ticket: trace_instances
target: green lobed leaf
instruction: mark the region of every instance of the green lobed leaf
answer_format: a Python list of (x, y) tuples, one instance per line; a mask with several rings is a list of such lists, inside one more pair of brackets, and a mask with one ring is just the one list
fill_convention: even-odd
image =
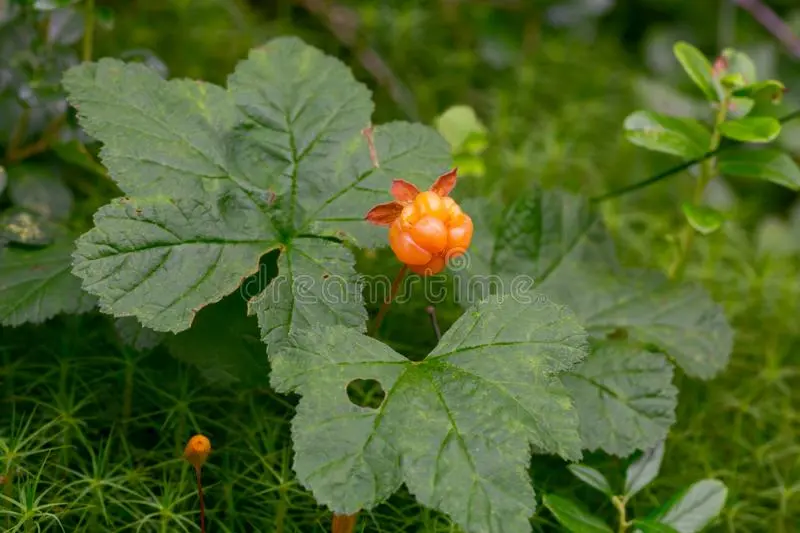
[(278, 263), (278, 275), (262, 293), (250, 301), (249, 312), (256, 315), (261, 326), (262, 338), (271, 346), (282, 346), (292, 334), (316, 325), (352, 324), (360, 331), (365, 331), (366, 312), (362, 304), (357, 275), (354, 269), (354, 259), (350, 251), (338, 244), (319, 239), (298, 239), (281, 254)]
[(666, 437), (671, 426), (675, 421), (678, 389), (672, 384), (672, 367), (663, 355), (648, 352), (632, 347), (626, 343), (618, 342), (604, 342), (594, 346), (590, 355), (579, 367), (562, 378), (574, 399), (580, 415), (581, 436), (585, 449), (601, 449), (613, 455), (626, 456), (638, 449), (651, 447)]
[(177, 332), (189, 327), (195, 313), (205, 306), (234, 291), (245, 277), (258, 271), (259, 257), (279, 244), (274, 230), (263, 217), (260, 209), (245, 195), (240, 194), (215, 199), (213, 203), (187, 199), (173, 200), (162, 197), (118, 199), (96, 212), (95, 227), (77, 241), (74, 273), (83, 279), (83, 288), (98, 296), (101, 310), (119, 317), (136, 316), (144, 327), (159, 331)]
[[(349, 514), (378, 505), (404, 483), (421, 503), (449, 514), (466, 532), (528, 532), (535, 503), (527, 472), (531, 447), (572, 459), (580, 458), (580, 442), (574, 407), (557, 375), (578, 363), (586, 354), (586, 337), (570, 311), (538, 296), (530, 304), (495, 296), (471, 308), (447, 331), (436, 348), (423, 361), (412, 362), (378, 341), (345, 327), (315, 327), (291, 338), (290, 347), (272, 355), (272, 386), (280, 392), (294, 391), (302, 395), (292, 426), (295, 451), (294, 468), (301, 483), (313, 492), (317, 500), (339, 514)], [(357, 406), (347, 398), (347, 384), (355, 380), (378, 380), (386, 394), (378, 409)]]
[(70, 273), (70, 255), (74, 247), (72, 237), (64, 234), (59, 236), (53, 244), (40, 250), (23, 249), (12, 247), (0, 248), (0, 324), (6, 326), (17, 326), (28, 322), (41, 323), (60, 313), (80, 313), (90, 311), (94, 306), (95, 302), (94, 298), (82, 291), (80, 285), (80, 280)]
[(710, 133), (704, 125), (695, 119), (670, 116), (648, 111), (637, 111), (628, 116), (624, 122), (625, 137), (630, 142), (649, 150), (666, 153), (687, 159), (691, 159), (701, 156), (709, 150), (711, 139)]
[(85, 63), (66, 71), (63, 81), (70, 103), (77, 109), (80, 123), (88, 134), (103, 142), (100, 156), (110, 175), (125, 193), (132, 196), (162, 195), (185, 199), (205, 199), (212, 196), (220, 196), (238, 187), (226, 154), (226, 138), (230, 137), (238, 112), (224, 89), (207, 83), (184, 80), (165, 81), (153, 70), (141, 64), (105, 58), (96, 63)]
[(72, 210), (73, 202), (73, 194), (56, 173), (54, 168), (43, 165), (28, 163), (24, 163), (10, 168), (9, 173), (9, 195), (14, 204), (36, 213), (48, 219), (66, 219)]
[(695, 483), (674, 498), (650, 517), (649, 520), (656, 520), (670, 526), (679, 533), (696, 533), (701, 531), (715, 518), (719, 515), (725, 505), (728, 489), (721, 481), (713, 479), (705, 479)]
[(588, 485), (609, 496), (613, 496), (613, 491), (608, 481), (604, 475), (596, 469), (580, 464), (572, 464), (567, 466), (570, 472), (576, 477)]
[(592, 514), (588, 511), (580, 504), (569, 499), (551, 494), (545, 494), (542, 499), (544, 504), (551, 512), (562, 526), (568, 531), (572, 533), (613, 533), (612, 529), (598, 517)]
[(780, 134), (781, 128), (781, 124), (776, 118), (770, 117), (746, 117), (727, 121), (719, 125), (719, 130), (722, 135), (731, 139), (744, 142), (765, 143), (772, 141)]
[(626, 497), (629, 498), (635, 495), (651, 483), (658, 475), (663, 457), (664, 451), (664, 443), (662, 441), (646, 451), (632, 463), (629, 466), (626, 471), (624, 492)]
[(687, 74), (703, 93), (709, 101), (717, 101), (719, 98), (713, 79), (713, 73), (712, 66), (704, 54), (690, 44), (682, 41), (680, 41), (674, 44), (673, 50), (676, 57)]
[(800, 168), (789, 155), (777, 149), (767, 148), (755, 150), (743, 148), (737, 148), (720, 153), (718, 160), (718, 167), (721, 174), (767, 180), (794, 190), (800, 190)]
[[(634, 353), (653, 345), (676, 362), (691, 376), (708, 379), (726, 367), (732, 349), (733, 331), (726, 320), (722, 308), (713, 302), (702, 288), (694, 284), (675, 284), (659, 273), (626, 269), (618, 264), (610, 238), (590, 208), (587, 199), (557, 191), (537, 190), (520, 197), (501, 212), (482, 202), (465, 202), (464, 207), (477, 227), (465, 269), (454, 272), (459, 282), (459, 299), (462, 303), (496, 292), (517, 293), (524, 284), (535, 280), (538, 289), (556, 302), (570, 306), (593, 337), (600, 340), (610, 335), (621, 337)], [(660, 410), (639, 412), (640, 417), (630, 416), (623, 425), (608, 425), (603, 440), (597, 435), (583, 445), (593, 449), (601, 447), (612, 453), (626, 453), (649, 446), (663, 433), (673, 415)], [(673, 373), (669, 364), (651, 367), (649, 383), (667, 385)], [(645, 416), (653, 416), (649, 423), (660, 430), (656, 435), (635, 431), (636, 425), (643, 425)], [(673, 402), (670, 389), (665, 388), (660, 401), (664, 407)], [(642, 354), (644, 360), (663, 360), (663, 356)], [(597, 419), (596, 410), (592, 409), (582, 418)], [(589, 440), (592, 433), (584, 427), (584, 438)], [(621, 375), (623, 384), (629, 378)]]
[(698, 205), (686, 202), (682, 204), (682, 209), (685, 216), (690, 225), (698, 232), (704, 235), (708, 235), (718, 230), (724, 222), (724, 215), (720, 212), (708, 206)]
[[(229, 78), (228, 89), (186, 80), (167, 81), (143, 65), (104, 60), (70, 69), (63, 82), (86, 130), (103, 143), (101, 158), (134, 207), (122, 207), (119, 200), (97, 213), (96, 228), (80, 239), (74, 266), (86, 289), (100, 296), (103, 310), (119, 316), (136, 316), (145, 326), (162, 331), (180, 331), (188, 328), (196, 311), (225, 297), (258, 268), (260, 257), (271, 250), (280, 250), (282, 278), (319, 278), (325, 270), (303, 257), (324, 248), (326, 256), (334, 258), (331, 275), (348, 274), (344, 295), (357, 295), (352, 257), (338, 241), (314, 245), (311, 241), (351, 239), (363, 245), (385, 241), (385, 230), (365, 223), (362, 217), (375, 204), (388, 201), (391, 178), (403, 177), (424, 189), (451, 164), (448, 145), (433, 129), (401, 122), (369, 127), (373, 105), (368, 90), (354, 79), (346, 65), (295, 38), (280, 38), (252, 51)], [(259, 318), (261, 330), (279, 345), (289, 332), (312, 321), (327, 324), (339, 323), (363, 329), (366, 315), (359, 299), (351, 298), (325, 306), (304, 304), (290, 283), (289, 290), (273, 287), (252, 302), (251, 309)]]

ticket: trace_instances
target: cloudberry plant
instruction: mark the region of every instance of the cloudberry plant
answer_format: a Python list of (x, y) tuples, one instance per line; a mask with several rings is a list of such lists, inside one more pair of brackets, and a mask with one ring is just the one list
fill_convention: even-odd
[(473, 224), (471, 219), (449, 195), (456, 184), (457, 176), (457, 169), (453, 169), (438, 177), (429, 190), (421, 192), (411, 183), (398, 179), (393, 181), (391, 191), (394, 201), (374, 206), (365, 217), (372, 224), (389, 226), (389, 243), (397, 258), (414, 272), (420, 275), (433, 275), (443, 270), (449, 260), (463, 254), (470, 245), (473, 232)]

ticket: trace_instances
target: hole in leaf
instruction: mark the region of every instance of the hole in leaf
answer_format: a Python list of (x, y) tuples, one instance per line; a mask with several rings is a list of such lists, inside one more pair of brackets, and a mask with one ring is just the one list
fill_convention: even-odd
[(628, 333), (626, 329), (618, 328), (606, 335), (609, 340), (628, 340)]
[(368, 408), (377, 409), (383, 401), (386, 395), (379, 381), (372, 379), (357, 379), (349, 382), (346, 388), (349, 400), (355, 405)]

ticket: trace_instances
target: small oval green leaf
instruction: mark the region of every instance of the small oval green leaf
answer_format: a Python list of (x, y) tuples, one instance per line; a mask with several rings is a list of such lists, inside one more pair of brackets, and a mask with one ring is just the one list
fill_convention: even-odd
[[(485, 148), (485, 144), (486, 129), (477, 116), (473, 108), (465, 105), (457, 105), (449, 108), (436, 119), (435, 125), (437, 130), (450, 144), (454, 151), (459, 151), (466, 147), (468, 139), (471, 145), (476, 144), (482, 148)], [(475, 154), (474, 147), (472, 147), (471, 153)]]
[(733, 96), (738, 97), (745, 97), (764, 102), (771, 102), (777, 104), (781, 102), (786, 88), (782, 82), (775, 80), (767, 80), (759, 82), (753, 83), (737, 89), (732, 92)]
[(679, 533), (696, 533), (704, 529), (713, 519), (717, 517), (723, 508), (727, 497), (727, 487), (721, 481), (714, 479), (706, 479), (697, 482), (671, 500), (655, 513), (651, 520), (656, 519), (660, 522), (669, 525)]
[(543, 503), (551, 512), (562, 526), (572, 533), (613, 533), (611, 528), (596, 516), (590, 513), (579, 504), (570, 500), (554, 495), (545, 494), (543, 497)]
[(611, 497), (613, 494), (610, 484), (604, 475), (596, 469), (580, 464), (572, 464), (567, 466), (572, 474), (585, 483), (590, 486)]
[(775, 139), (780, 133), (781, 129), (781, 125), (779, 121), (772, 117), (747, 117), (724, 122), (719, 126), (719, 130), (722, 135), (731, 139), (744, 142), (763, 143), (769, 142)]
[(779, 150), (770, 148), (756, 150), (740, 148), (721, 153), (718, 160), (718, 167), (720, 172), (725, 175), (745, 177), (766, 180), (794, 190), (800, 190), (800, 168), (789, 155)]
[(755, 83), (757, 80), (757, 74), (755, 65), (750, 57), (746, 54), (731, 48), (723, 50), (722, 55), (726, 64), (725, 72), (726, 76), (734, 76), (742, 79), (742, 85)]
[(632, 143), (647, 149), (689, 159), (701, 156), (707, 151), (710, 145), (711, 137), (709, 132), (704, 125), (695, 119), (679, 117), (675, 117), (647, 111), (637, 111), (628, 116), (624, 121), (625, 136)]
[(728, 111), (728, 117), (732, 119), (736, 119), (744, 117), (748, 115), (755, 105), (755, 101), (753, 99), (744, 97), (733, 97), (731, 99)]
[(695, 205), (687, 202), (682, 205), (683, 212), (689, 223), (695, 230), (704, 235), (708, 235), (718, 230), (722, 225), (724, 221), (724, 216), (719, 211), (707, 206)]
[(652, 482), (658, 474), (663, 457), (664, 451), (664, 444), (663, 441), (654, 447), (646, 451), (635, 461), (629, 466), (626, 472), (625, 489), (625, 496), (629, 498), (636, 494)]
[(698, 49), (686, 42), (680, 41), (674, 45), (674, 54), (688, 75), (701, 90), (708, 100), (713, 101), (719, 101), (718, 94), (713, 81), (712, 72), (712, 65), (708, 60)]

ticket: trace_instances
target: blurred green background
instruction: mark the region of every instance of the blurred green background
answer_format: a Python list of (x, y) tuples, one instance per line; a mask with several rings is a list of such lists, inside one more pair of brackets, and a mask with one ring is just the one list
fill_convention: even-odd
[[(199, 78), (221, 84), (250, 48), (279, 35), (296, 35), (346, 62), (376, 94), (376, 121), (409, 120), (432, 124), (451, 105), (470, 105), (486, 128), (485, 149), (471, 161), (458, 193), (509, 199), (519, 190), (539, 184), (595, 195), (645, 178), (676, 162), (629, 145), (622, 136), (622, 120), (640, 107), (705, 119), (711, 112), (671, 54), (674, 41), (687, 40), (712, 57), (726, 46), (741, 48), (754, 58), (761, 76), (779, 78), (790, 88), (776, 116), (800, 107), (800, 60), (745, 10), (728, 0), (229, 0), (96, 1), (109, 16), (96, 29), (93, 57), (112, 56), (148, 62), (166, 76)], [(208, 465), (207, 495), (211, 531), (328, 531), (331, 519), (292, 478), (289, 426), (293, 400), (264, 391), (207, 386), (196, 370), (166, 357), (163, 348), (138, 353), (120, 343), (109, 319), (91, 314), (60, 317), (43, 326), (0, 329), (0, 454), (3, 470), (23, 480), (4, 493), (18, 531), (59, 531), (58, 519), (66, 531), (196, 531), (196, 503), (191, 472), (179, 458), (185, 440), (196, 430), (210, 435), (215, 451)], [(731, 367), (714, 381), (702, 384), (677, 375), (681, 404), (659, 480), (633, 502), (634, 509), (646, 509), (701, 477), (719, 477), (730, 487), (728, 505), (713, 531), (787, 533), (800, 530), (800, 329), (800, 209), (797, 194), (766, 182), (716, 180), (708, 190), (709, 203), (725, 210), (729, 219), (722, 231), (698, 241), (686, 277), (703, 283), (724, 306), (738, 333)], [(680, 202), (692, 191), (692, 178), (685, 173), (600, 206), (627, 263), (665, 270), (673, 254), (671, 240), (681, 226)], [(403, 492), (360, 519), (359, 530), (390, 532), (457, 531), (445, 517), (419, 507)], [(435, 342), (421, 300), (392, 308), (383, 335), (405, 354), (425, 353)], [(610, 504), (573, 481), (560, 461), (536, 458), (531, 469), (538, 489), (574, 495), (606, 518), (615, 516)], [(97, 180), (81, 188), (85, 219), (114, 192)], [(796, 0), (764, 1), (800, 36), (800, 6)], [(359, 257), (363, 272), (395, 272), (394, 259), (380, 251)], [(778, 142), (800, 157), (800, 121), (786, 127)], [(591, 455), (587, 460), (618, 481), (624, 461)], [(537, 531), (559, 531), (543, 508), (532, 520)], [(457, 317), (457, 307), (444, 305), (440, 314), (445, 325)]]

